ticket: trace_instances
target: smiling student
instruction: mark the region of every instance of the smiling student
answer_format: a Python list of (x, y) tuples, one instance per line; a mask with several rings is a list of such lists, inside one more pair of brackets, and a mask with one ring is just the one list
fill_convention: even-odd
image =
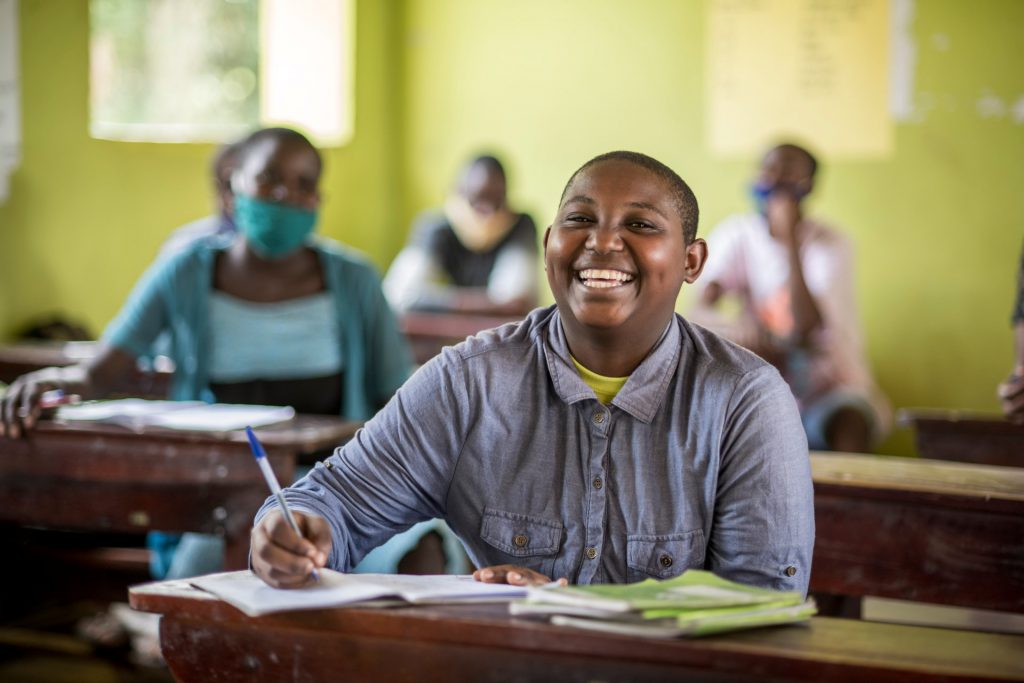
[(271, 499), (261, 509), (253, 532), (252, 567), (269, 584), (281, 587), (303, 586), (315, 565), (347, 571), (380, 539), (425, 518), (443, 517), (463, 541), (482, 581), (524, 584), (563, 578), (575, 583), (625, 582), (678, 575), (688, 568), (704, 568), (746, 584), (807, 592), (814, 533), (813, 496), (806, 442), (794, 400), (777, 371), (755, 355), (688, 322), (673, 312), (680, 287), (698, 278), (708, 251), (696, 234), (699, 207), (690, 188), (674, 171), (652, 158), (632, 152), (612, 152), (588, 161), (570, 178), (544, 240), (544, 264), (557, 305), (532, 311), (523, 321), (487, 331), (443, 352), (419, 370), (351, 442), (284, 493), (304, 537), (294, 534)]

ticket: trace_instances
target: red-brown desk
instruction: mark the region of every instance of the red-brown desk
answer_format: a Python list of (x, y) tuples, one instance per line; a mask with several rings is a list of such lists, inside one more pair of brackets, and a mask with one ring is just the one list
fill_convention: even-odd
[(399, 318), (400, 328), (409, 342), (415, 361), (422, 364), (439, 353), (444, 346), (456, 344), (481, 331), (519, 320), (523, 317), (433, 312), (407, 312)]
[(815, 494), (816, 540), (811, 579), (811, 591), (857, 596), (873, 596), (1024, 613), (1024, 469), (861, 454), (811, 453)]
[(897, 418), (899, 425), (913, 428), (918, 452), (924, 458), (994, 465), (1024, 467), (1024, 424), (1011, 423), (999, 415), (945, 410), (907, 409), (899, 412)]
[[(254, 514), (269, 493), (242, 431), (219, 434), (153, 429), (135, 432), (119, 426), (100, 424), (68, 425), (43, 421), (23, 439), (0, 439), (0, 521), (27, 526), (100, 532), (191, 531), (222, 534), (226, 541), (226, 568), (246, 568), (250, 530)], [(280, 481), (291, 482), (297, 456), (325, 449), (350, 439), (360, 424), (328, 416), (298, 416), (292, 421), (257, 430)]]
[(585, 682), (734, 681), (927, 682), (1024, 680), (1024, 637), (823, 618), (812, 618), (810, 625), (765, 629), (695, 640), (656, 641), (567, 629), (509, 616), (505, 605), (414, 607), (376, 610), (352, 608), (283, 613), (253, 618), (179, 581), (133, 587), (129, 595), (134, 608), (162, 614), (160, 627), (162, 651), (177, 680), (210, 683), (350, 680), (427, 683), (445, 681), (470, 681), (482, 683), (548, 681)]

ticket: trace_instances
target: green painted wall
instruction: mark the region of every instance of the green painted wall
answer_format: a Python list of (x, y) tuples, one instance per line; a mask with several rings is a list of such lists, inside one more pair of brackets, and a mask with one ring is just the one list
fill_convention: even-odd
[[(917, 50), (914, 93), (918, 113), (914, 121), (896, 125), (893, 155), (880, 161), (826, 162), (812, 210), (849, 230), (858, 248), (858, 294), (872, 363), (881, 386), (897, 406), (932, 406), (995, 410), (994, 386), (1010, 370), (1012, 343), (1008, 320), (1024, 229), (1024, 3), (1014, 0), (917, 0), (912, 34)], [(704, 234), (728, 213), (746, 209), (745, 189), (755, 159), (722, 160), (712, 155), (705, 141), (705, 3), (697, 0), (581, 0), (500, 2), (496, 0), (407, 0), (405, 13), (404, 164), (407, 215), (440, 199), (461, 159), (479, 148), (497, 149), (509, 158), (514, 175), (512, 193), (545, 226), (553, 216), (561, 188), (573, 169), (596, 153), (622, 148), (647, 152), (671, 165), (690, 181), (702, 205)], [(1008, 107), (1001, 116), (981, 117), (976, 102), (987, 93), (997, 97)], [(882, 448), (892, 452), (910, 452), (909, 434), (898, 432)], [(765, 55), (767, 75), (772, 55)]]
[[(702, 204), (702, 231), (745, 204), (744, 188), (754, 159), (721, 160), (710, 153), (705, 141), (705, 3), (700, 0), (519, 0), (362, 0), (357, 7), (356, 137), (349, 146), (327, 151), (322, 232), (366, 250), (382, 268), (399, 248), (413, 214), (441, 200), (461, 159), (480, 149), (495, 150), (509, 160), (513, 199), (546, 226), (567, 176), (586, 158), (613, 148), (637, 149), (663, 159), (691, 182)], [(894, 153), (881, 161), (826, 162), (814, 210), (846, 228), (859, 248), (858, 289), (871, 360), (881, 384), (897, 406), (923, 405), (995, 410), (994, 385), (1010, 368), (1012, 346), (1008, 321), (1024, 222), (1024, 3), (1017, 0), (917, 0), (912, 35), (917, 48), (914, 87), (918, 113), (914, 121), (896, 125)], [(0, 209), (0, 337), (35, 315), (50, 310), (73, 312), (101, 331), (171, 228), (208, 211), (205, 169), (210, 145), (147, 145), (90, 140), (87, 131), (87, 0), (20, 0), (24, 161), (13, 177), (12, 197)], [(978, 100), (988, 94), (1006, 107), (988, 118), (979, 113)], [(909, 452), (909, 437), (898, 432), (884, 450)]]
[[(212, 144), (145, 144), (92, 140), (88, 134), (88, 0), (20, 0), (20, 49), (22, 72), (23, 162), (12, 178), (11, 198), (0, 208), (0, 337), (6, 337), (38, 314), (59, 310), (80, 317), (98, 334), (114, 314), (167, 235), (178, 225), (210, 212), (207, 169)], [(325, 151), (324, 200), (320, 231), (366, 251), (383, 269), (402, 243), (402, 235), (385, 228), (398, 223), (396, 168), (399, 160), (397, 89), (399, 61), (394, 46), (398, 23), (395, 2), (361, 2), (357, 8), (356, 136), (350, 145)]]

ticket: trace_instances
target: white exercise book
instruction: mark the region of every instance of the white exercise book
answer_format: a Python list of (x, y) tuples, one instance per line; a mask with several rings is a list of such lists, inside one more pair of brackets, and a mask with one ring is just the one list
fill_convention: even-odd
[(327, 608), (390, 599), (415, 604), (446, 604), (476, 602), (502, 602), (524, 597), (526, 588), (504, 584), (481, 583), (466, 575), (348, 574), (321, 568), (319, 581), (299, 589), (278, 589), (270, 587), (248, 570), (207, 575), (191, 579), (191, 584), (216, 596), (252, 617), (280, 611)]

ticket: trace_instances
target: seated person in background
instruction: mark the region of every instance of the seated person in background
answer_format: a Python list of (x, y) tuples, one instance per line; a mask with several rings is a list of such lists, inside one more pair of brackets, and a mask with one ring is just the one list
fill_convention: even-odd
[(524, 314), (537, 304), (537, 238), (535, 225), (529, 215), (511, 212), (507, 206), (506, 177), (502, 164), (493, 156), (481, 156), (472, 160), (461, 172), (455, 191), (446, 203), (443, 212), (432, 211), (422, 214), (415, 223), (408, 244), (393, 261), (384, 282), (384, 290), (393, 308), (400, 313), (411, 309), (442, 310), (469, 313)]
[[(20, 377), (9, 389), (2, 403), (2, 426), (8, 435), (17, 436), (37, 420), (41, 392), (56, 388), (94, 399), (113, 393), (162, 332), (170, 333), (169, 354), (176, 367), (170, 390), (170, 399), (293, 406), (299, 413), (340, 415), (357, 421), (370, 418), (408, 377), (412, 366), (408, 350), (382, 292), (376, 270), (363, 256), (337, 243), (313, 235), (320, 199), (318, 187), (322, 164), (319, 152), (298, 131), (271, 127), (251, 134), (242, 144), (232, 181), (238, 233), (198, 239), (174, 255), (156, 261), (137, 283), (126, 304), (105, 331), (102, 349), (89, 364), (64, 368), (48, 368)], [(168, 552), (156, 543), (156, 576), (179, 577), (219, 570), (224, 547), (220, 538), (187, 533), (175, 552)], [(159, 566), (160, 559), (173, 555), (170, 567)], [(421, 528), (423, 536), (436, 528), (428, 524)], [(408, 537), (399, 544), (409, 547)]]
[(212, 235), (233, 236), (237, 231), (233, 218), (233, 193), (231, 185), (231, 178), (238, 163), (239, 154), (242, 146), (240, 142), (222, 145), (216, 151), (212, 159), (210, 168), (216, 213), (193, 221), (175, 230), (161, 247), (159, 256), (162, 257), (179, 252), (194, 241)]
[(648, 156), (631, 152), (609, 152), (586, 163), (570, 178), (544, 240), (545, 271), (557, 304), (445, 349), (421, 368), (353, 440), (284, 492), (303, 537), (292, 532), (272, 499), (263, 504), (253, 531), (252, 569), (273, 587), (303, 586), (315, 565), (346, 571), (382, 538), (423, 519), (443, 517), (467, 547), (480, 581), (522, 584), (565, 578), (574, 583), (626, 582), (675, 576), (690, 568), (704, 568), (745, 584), (807, 592), (814, 535), (813, 494), (806, 442), (793, 396), (775, 369), (754, 354), (678, 317), (673, 310), (682, 284), (696, 281), (708, 251), (697, 235), (698, 205), (689, 187), (674, 171)]
[[(875, 386), (862, 351), (853, 284), (853, 249), (846, 237), (804, 214), (803, 201), (813, 190), (817, 161), (807, 150), (792, 144), (782, 144), (770, 150), (764, 157), (752, 190), (757, 212), (733, 216), (721, 223), (708, 237), (709, 256), (692, 319), (739, 342), (777, 367), (797, 398), (810, 448), (864, 453), (888, 431), (892, 414), (887, 402)], [(737, 296), (743, 304), (739, 325), (726, 325), (712, 310), (727, 295)]]
[(1015, 367), (1009, 378), (999, 386), (997, 392), (1000, 399), (1003, 412), (1009, 420), (1020, 423), (1024, 423), (1024, 253), (1022, 253), (1020, 269), (1018, 275), (1018, 283), (1016, 300), (1012, 318), (1015, 332)]

